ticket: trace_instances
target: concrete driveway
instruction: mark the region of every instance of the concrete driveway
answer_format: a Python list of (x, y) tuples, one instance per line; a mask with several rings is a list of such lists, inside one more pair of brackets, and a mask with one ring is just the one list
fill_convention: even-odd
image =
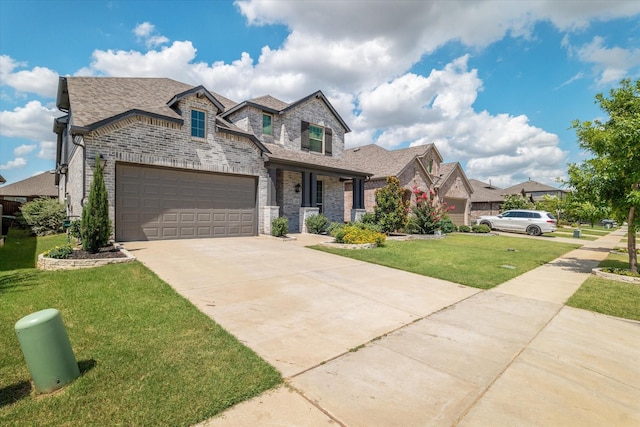
[(288, 378), (336, 357), (375, 338), (395, 330), (477, 293), (476, 289), (337, 256), (305, 248), (301, 245), (327, 239), (316, 236), (301, 236), (305, 241), (284, 241), (264, 236), (257, 237), (139, 242), (130, 242), (123, 246), (195, 305), (278, 369)]
[(562, 306), (586, 278), (591, 270), (621, 238), (619, 233), (591, 242), (557, 260), (486, 292), (426, 277), (317, 252), (303, 247), (319, 237), (304, 235), (290, 243), (268, 237), (128, 243), (124, 246), (178, 291), (282, 372), (288, 385), (259, 396), (201, 424), (206, 427), (243, 425), (310, 426), (334, 424), (351, 426), (532, 425), (640, 425), (640, 355), (640, 324)]

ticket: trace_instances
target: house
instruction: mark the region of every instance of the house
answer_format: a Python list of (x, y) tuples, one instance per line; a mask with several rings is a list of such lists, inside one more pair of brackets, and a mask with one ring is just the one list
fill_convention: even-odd
[(194, 86), (165, 78), (122, 78), (60, 77), (56, 106), (67, 115), (54, 120), (54, 131), (57, 135), (56, 181), (59, 185), (59, 195), (67, 204), (70, 216), (79, 216), (88, 196), (96, 161), (103, 163), (104, 179), (109, 201), (109, 214), (114, 226), (114, 238), (119, 241), (236, 236), (248, 236), (270, 232), (272, 220), (279, 216), (287, 217), (291, 232), (305, 231), (304, 219), (320, 211), (334, 221), (342, 221), (344, 214), (344, 181), (363, 182), (369, 175), (364, 168), (352, 167), (344, 158), (344, 135), (351, 130), (320, 90), (290, 104), (267, 95), (238, 103), (200, 86)]
[[(373, 212), (375, 204), (375, 190), (384, 187), (388, 176), (393, 176), (399, 179), (400, 183), (406, 190), (405, 195), (407, 199), (414, 197), (412, 191), (414, 187), (424, 191), (431, 189), (435, 190), (439, 196), (441, 202), (445, 202), (455, 208), (448, 213), (453, 222), (458, 225), (469, 224), (470, 196), (473, 190), (460, 164), (456, 163), (442, 163), (443, 159), (435, 145), (431, 144), (395, 150), (389, 150), (374, 144), (345, 150), (345, 158), (354, 165), (361, 165), (372, 172), (371, 178), (364, 182), (364, 206), (367, 211)], [(353, 183), (348, 181), (345, 185), (345, 206), (353, 206)]]
[(1, 175), (0, 176), (0, 184), (2, 184), (6, 183), (6, 179)]
[(505, 192), (502, 188), (495, 186), (490, 183), (486, 183), (475, 179), (470, 179), (469, 181), (473, 189), (473, 193), (471, 196), (471, 221), (474, 222), (479, 216), (486, 215), (497, 215), (501, 210), (501, 206), (504, 201), (504, 196)]
[(58, 197), (58, 189), (55, 184), (55, 175), (49, 172), (44, 172), (26, 179), (9, 184), (0, 187), (0, 201), (3, 207), (2, 211), (4, 215), (15, 215), (18, 211), (20, 206), (24, 203), (40, 197)]
[(507, 195), (520, 194), (524, 197), (536, 202), (541, 201), (544, 195), (554, 196), (561, 199), (568, 193), (566, 191), (553, 187), (534, 181), (529, 178), (529, 180), (504, 189), (504, 194)]

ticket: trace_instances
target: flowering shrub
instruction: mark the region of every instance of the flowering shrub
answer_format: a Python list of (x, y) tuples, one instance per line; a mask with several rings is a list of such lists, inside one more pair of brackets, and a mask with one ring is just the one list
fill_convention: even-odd
[(440, 229), (444, 223), (448, 218), (446, 213), (454, 209), (454, 206), (448, 207), (445, 201), (441, 204), (438, 203), (437, 195), (435, 191), (431, 189), (427, 192), (423, 191), (414, 186), (413, 193), (416, 199), (416, 204), (412, 209), (413, 217), (411, 222), (412, 230), (420, 234), (433, 234), (436, 229)]
[(334, 229), (332, 233), (333, 237), (335, 237), (337, 243), (354, 244), (361, 244), (374, 243), (379, 246), (383, 245), (386, 239), (386, 235), (375, 230), (376, 229), (368, 224), (356, 222)]
[(57, 246), (49, 250), (44, 252), (43, 255), (45, 257), (57, 259), (67, 259), (72, 252), (73, 252), (73, 248), (69, 245), (62, 246)]

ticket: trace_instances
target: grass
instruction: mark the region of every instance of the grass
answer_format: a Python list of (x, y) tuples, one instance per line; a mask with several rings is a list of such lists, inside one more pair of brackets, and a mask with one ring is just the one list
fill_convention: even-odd
[[(566, 304), (572, 307), (584, 309), (613, 316), (640, 321), (640, 285), (631, 283), (620, 282), (593, 276), (587, 279), (574, 295), (568, 300)], [(628, 256), (625, 254), (610, 254), (607, 259), (603, 260), (598, 267), (606, 267), (623, 268), (628, 269)]]
[[(283, 382), (280, 374), (138, 262), (83, 270), (47, 272), (34, 269), (35, 254), (66, 241), (65, 235), (35, 239), (11, 229), (4, 247), (0, 248), (0, 380), (0, 425), (24, 426), (89, 425), (189, 426), (208, 418), (236, 403), (254, 396)], [(14, 331), (15, 321), (43, 308), (57, 308), (61, 312), (81, 373), (80, 377), (60, 391), (47, 395), (37, 394), (31, 387), (30, 376)]]
[(389, 241), (384, 246), (371, 250), (352, 250), (314, 246), (315, 249), (356, 259), (454, 282), (482, 289), (488, 289), (550, 261), (581, 245), (578, 245), (502, 236), (452, 234), (443, 239), (435, 240)]

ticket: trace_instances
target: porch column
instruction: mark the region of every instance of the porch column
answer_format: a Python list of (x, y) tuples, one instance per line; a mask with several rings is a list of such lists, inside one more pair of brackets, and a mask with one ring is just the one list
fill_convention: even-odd
[(279, 216), (279, 207), (277, 204), (276, 193), (277, 169), (268, 169), (268, 176), (266, 186), (266, 205), (260, 206), (261, 214), (261, 227), (259, 227), (259, 233), (270, 234), (272, 221)]
[(302, 180), (302, 199), (299, 217), (300, 229), (299, 231), (303, 233), (307, 232), (306, 225), (306, 219), (310, 216), (319, 214), (319, 210), (317, 207), (317, 176), (315, 173), (307, 172), (301, 172)]
[(364, 179), (355, 177), (354, 176), (352, 186), (352, 201), (351, 222), (359, 221), (366, 211), (365, 212), (364, 199)]
[(317, 176), (315, 173), (307, 172), (301, 172), (302, 180), (302, 198), (301, 207), (317, 207)]

